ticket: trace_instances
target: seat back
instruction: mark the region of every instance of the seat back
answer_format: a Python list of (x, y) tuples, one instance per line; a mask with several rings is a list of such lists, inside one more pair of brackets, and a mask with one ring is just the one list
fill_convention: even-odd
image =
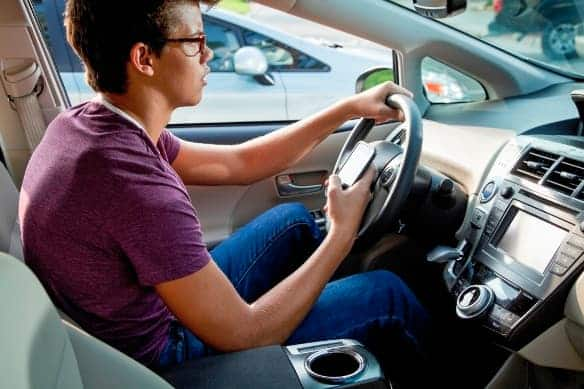
[(23, 261), (23, 254), (20, 236), (20, 231), (18, 223), (18, 205), (19, 193), (13, 181), (4, 164), (0, 163), (0, 251), (8, 253), (17, 258)]
[(82, 383), (72, 345), (66, 332), (54, 308), (44, 290), (30, 270), (21, 262), (4, 254), (0, 254), (0, 306), (2, 310), (0, 325), (0, 342), (2, 349), (0, 356), (0, 375), (4, 388), (81, 388)]
[(0, 319), (0, 386), (10, 388), (156, 388), (167, 389), (171, 386), (144, 366), (88, 334), (69, 324), (64, 325), (44, 289), (31, 271), (20, 261), (4, 253), (0, 253), (0, 305), (2, 312)]

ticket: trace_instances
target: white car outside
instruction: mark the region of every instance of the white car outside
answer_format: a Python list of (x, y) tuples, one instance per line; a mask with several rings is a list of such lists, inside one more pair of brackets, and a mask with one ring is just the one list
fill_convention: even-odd
[[(215, 57), (211, 63), (211, 72), (208, 77), (202, 102), (198, 106), (177, 109), (170, 120), (174, 124), (254, 122), (299, 120), (334, 102), (355, 92), (355, 81), (362, 72), (374, 66), (392, 67), (392, 50), (376, 51), (348, 49), (336, 44), (329, 45), (294, 36), (274, 28), (266, 26), (248, 17), (214, 8), (204, 13), (204, 22), (209, 46), (214, 49)], [(233, 56), (237, 50), (246, 46), (254, 46), (259, 48), (267, 59), (269, 66), (268, 73), (272, 75), (273, 85), (265, 85), (252, 76), (234, 72)], [(93, 97), (95, 92), (85, 83), (83, 72), (60, 72), (72, 106)]]

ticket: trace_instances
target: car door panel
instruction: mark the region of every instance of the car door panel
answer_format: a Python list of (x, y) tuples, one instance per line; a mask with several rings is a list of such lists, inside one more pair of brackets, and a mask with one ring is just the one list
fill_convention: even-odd
[[(230, 235), (234, 230), (243, 225), (264, 211), (278, 204), (297, 201), (301, 202), (310, 210), (321, 209), (324, 204), (325, 200), (323, 191), (304, 195), (284, 197), (279, 195), (276, 184), (276, 175), (248, 186), (191, 186), (187, 188), (194, 206), (197, 210), (207, 244), (213, 246)], [(333, 133), (304, 158), (293, 166), (277, 175), (287, 174), (298, 175), (325, 172), (330, 173), (340, 150), (348, 135), (350, 126), (344, 126), (337, 132)], [(244, 140), (244, 134), (248, 134), (250, 138), (257, 136), (258, 130), (236, 132), (230, 127), (213, 126), (212, 128), (200, 129), (172, 128), (173, 132), (178, 136), (193, 141), (213, 140), (215, 144), (219, 138), (226, 144), (238, 143), (224, 135), (230, 131), (238, 141)], [(384, 139), (398, 124), (394, 122), (375, 127), (368, 137), (369, 141)], [(209, 133), (213, 130), (217, 134), (222, 134), (223, 138), (215, 137)], [(282, 124), (274, 124), (272, 129), (280, 128)], [(270, 131), (265, 124), (263, 131)]]

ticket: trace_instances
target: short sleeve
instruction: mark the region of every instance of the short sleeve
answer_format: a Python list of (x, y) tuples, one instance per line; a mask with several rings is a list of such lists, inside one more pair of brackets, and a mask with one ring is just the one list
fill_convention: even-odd
[(150, 181), (145, 176), (140, 184), (128, 187), (117, 195), (115, 210), (109, 219), (108, 228), (113, 238), (133, 267), (140, 284), (149, 286), (184, 277), (201, 269), (209, 262), (211, 258), (204, 242), (200, 224), (188, 197), (171, 182), (158, 179)]
[(179, 152), (180, 146), (180, 141), (178, 137), (171, 133), (168, 129), (164, 129), (160, 136), (159, 141), (159, 147), (163, 147), (166, 153), (168, 160), (169, 164), (172, 164), (176, 158)]

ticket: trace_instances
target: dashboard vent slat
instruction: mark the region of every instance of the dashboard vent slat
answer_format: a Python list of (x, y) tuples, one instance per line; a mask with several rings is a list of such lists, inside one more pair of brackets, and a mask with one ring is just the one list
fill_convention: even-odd
[(552, 188), (570, 196), (576, 196), (577, 198), (581, 198), (581, 184), (584, 180), (584, 162), (573, 160), (565, 157), (553, 170), (543, 184), (543, 186)]
[(541, 150), (531, 148), (518, 162), (513, 169), (512, 173), (518, 176), (533, 182), (539, 182), (553, 165), (559, 157), (558, 155)]

